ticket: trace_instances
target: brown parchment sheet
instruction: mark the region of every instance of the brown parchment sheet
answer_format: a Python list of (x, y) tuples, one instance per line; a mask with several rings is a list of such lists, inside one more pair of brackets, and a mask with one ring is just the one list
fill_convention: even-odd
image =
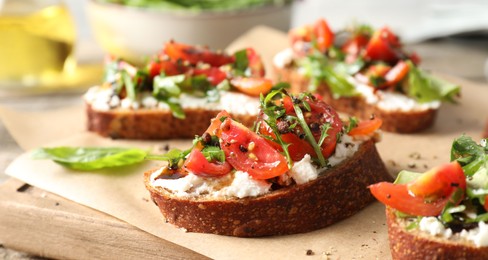
[[(132, 166), (93, 172), (80, 172), (67, 169), (50, 161), (42, 160), (30, 160), (29, 151), (14, 160), (7, 169), (6, 173), (27, 183), (97, 210), (107, 213), (150, 233), (215, 259), (390, 259), (383, 206), (377, 202), (372, 204), (354, 216), (324, 229), (302, 234), (261, 238), (238, 238), (205, 234), (189, 233), (164, 222), (158, 208), (152, 203), (143, 183), (143, 172), (158, 166), (160, 162), (151, 161)], [(418, 134), (399, 134), (383, 133), (383, 139), (377, 146), (381, 155), (392, 176), (402, 169), (422, 171), (449, 160), (449, 153), (452, 140), (465, 132), (476, 140), (480, 139), (485, 120), (488, 118), (488, 86), (479, 85), (459, 79), (446, 77), (450, 80), (462, 85), (462, 99), (458, 105), (447, 104), (443, 105), (433, 128)], [(162, 147), (169, 143), (170, 147), (188, 148), (191, 144), (191, 140), (146, 141), (110, 140), (85, 131), (82, 106), (53, 111), (35, 112), (19, 112), (0, 108), (0, 117), (11, 134), (24, 149), (30, 149), (42, 146), (115, 146), (149, 148), (156, 152), (162, 152)], [(264, 27), (258, 27), (239, 38), (229, 48), (236, 49), (246, 46), (254, 46), (269, 66), (274, 54), (288, 45), (286, 34)], [(311, 256), (305, 255), (308, 248), (315, 253)]]

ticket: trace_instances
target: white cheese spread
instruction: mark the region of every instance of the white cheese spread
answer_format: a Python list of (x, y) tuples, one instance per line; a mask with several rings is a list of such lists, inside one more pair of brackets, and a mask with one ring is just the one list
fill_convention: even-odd
[[(259, 107), (259, 99), (240, 93), (235, 92), (221, 91), (219, 101), (215, 102), (208, 102), (207, 98), (192, 96), (194, 95), (183, 94), (179, 97), (179, 101), (183, 109), (197, 109), (201, 108), (207, 110), (216, 110), (214, 111), (226, 110), (230, 113), (235, 114), (242, 114), (257, 115)], [(152, 109), (157, 109), (168, 110), (169, 106), (165, 103), (159, 101), (155, 98), (149, 92), (141, 94), (135, 101), (128, 98), (121, 99), (116, 95), (114, 95), (113, 89), (96, 86), (89, 89), (84, 96), (85, 101), (90, 104), (91, 104), (93, 109), (103, 111), (119, 108), (136, 110), (141, 108)]]
[[(201, 177), (194, 174), (190, 173), (184, 177), (176, 179), (157, 179), (163, 168), (153, 173), (151, 177), (151, 184), (155, 187), (161, 187), (172, 192), (177, 196), (186, 197), (206, 195), (212, 197), (235, 197), (239, 198), (260, 196), (270, 192), (271, 187), (271, 183), (261, 180), (254, 180), (247, 172), (239, 171), (235, 172), (222, 177), (208, 178), (210, 177)], [(303, 159), (294, 163), (293, 168), (282, 176), (286, 179), (292, 178), (298, 184), (303, 184), (318, 178), (318, 177), (326, 168), (321, 169), (312, 164), (311, 155), (305, 155)], [(361, 140), (355, 140), (351, 137), (347, 135), (343, 135), (336, 147), (336, 151), (329, 159), (329, 164), (336, 165), (344, 160), (353, 156), (362, 142)]]
[[(423, 111), (431, 109), (437, 109), (441, 106), (441, 101), (436, 101), (421, 103), (403, 94), (389, 91), (377, 90), (375, 93), (374, 88), (364, 83), (367, 79), (363, 76), (358, 74), (356, 77), (349, 77), (348, 80), (351, 84), (355, 86), (356, 90), (365, 100), (367, 104), (375, 105), (379, 108), (386, 111), (401, 111), (405, 112), (414, 111)], [(279, 68), (284, 68), (288, 65), (291, 64), (294, 58), (294, 54), (291, 48), (288, 48), (276, 54), (273, 60), (275, 66)], [(298, 72), (301, 74), (305, 74), (302, 68), (298, 68)]]
[(435, 217), (423, 217), (419, 223), (419, 230), (427, 233), (433, 236), (440, 236), (446, 239), (451, 239), (455, 240), (461, 238), (470, 241), (478, 247), (488, 246), (488, 224), (482, 221), (478, 223), (478, 227), (473, 229), (467, 230), (463, 230), (455, 235), (450, 228), (445, 228), (443, 224)]
[(357, 151), (359, 147), (362, 142), (362, 140), (353, 139), (352, 137), (346, 134), (344, 135), (343, 135), (339, 141), (336, 146), (335, 152), (332, 156), (328, 158), (329, 165), (332, 166), (338, 165), (340, 163), (344, 160), (353, 156)]

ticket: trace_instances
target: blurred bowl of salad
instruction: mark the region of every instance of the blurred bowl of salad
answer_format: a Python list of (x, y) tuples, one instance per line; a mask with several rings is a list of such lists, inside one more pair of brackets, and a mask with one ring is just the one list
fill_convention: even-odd
[(291, 0), (202, 0), (198, 1), (190, 0), (89, 0), (87, 4), (87, 14), (95, 37), (97, 41), (107, 53), (127, 60), (132, 62), (139, 63), (160, 49), (166, 41), (172, 40), (197, 45), (206, 45), (214, 49), (223, 49), (236, 38), (254, 26), (265, 25), (285, 31), (289, 29), (291, 17)]

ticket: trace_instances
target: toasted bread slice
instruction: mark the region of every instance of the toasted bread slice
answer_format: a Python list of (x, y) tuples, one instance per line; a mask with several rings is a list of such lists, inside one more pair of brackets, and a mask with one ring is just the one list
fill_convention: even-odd
[[(317, 88), (317, 93), (322, 95), (324, 101), (334, 107), (337, 111), (349, 114), (360, 118), (366, 120), (373, 115), (383, 120), (382, 129), (389, 132), (408, 133), (419, 132), (432, 126), (435, 120), (437, 113), (437, 109), (431, 109), (411, 111), (405, 111), (395, 110), (397, 111), (384, 110), (373, 104), (368, 104), (364, 98), (360, 96), (356, 97), (348, 97), (334, 98), (329, 88), (325, 83), (321, 83)], [(278, 79), (290, 83), (292, 93), (299, 93), (308, 90), (309, 83), (309, 79), (305, 77), (292, 67), (279, 68), (275, 67), (275, 71)]]
[[(185, 108), (184, 111), (186, 116), (185, 119), (179, 119), (174, 117), (170, 110), (159, 109), (155, 108), (130, 109), (118, 108), (110, 110), (95, 110), (90, 103), (86, 103), (87, 125), (88, 130), (95, 132), (105, 137), (131, 139), (157, 139), (192, 138), (199, 133), (205, 132), (208, 126), (208, 122), (218, 114), (221, 110), (209, 110), (202, 108)], [(249, 127), (253, 124), (256, 119), (257, 115), (241, 114), (230, 114), (236, 120)]]
[(407, 224), (405, 220), (399, 218), (395, 215), (395, 211), (387, 206), (386, 213), (386, 217), (391, 251), (393, 259), (480, 259), (488, 259), (488, 247), (477, 247), (471, 242), (464, 240), (450, 240), (422, 233), (417, 230), (406, 231)]
[(300, 185), (294, 184), (257, 197), (236, 198), (194, 197), (183, 197), (160, 187), (151, 186), (151, 176), (155, 170), (145, 172), (145, 184), (150, 193), (153, 200), (158, 206), (167, 222), (192, 232), (209, 233), (242, 237), (255, 237), (290, 234), (306, 232), (325, 227), (335, 223), (354, 214), (374, 200), (367, 187), (370, 184), (391, 179), (377, 151), (373, 139), (363, 143), (352, 157), (327, 170), (316, 179)]

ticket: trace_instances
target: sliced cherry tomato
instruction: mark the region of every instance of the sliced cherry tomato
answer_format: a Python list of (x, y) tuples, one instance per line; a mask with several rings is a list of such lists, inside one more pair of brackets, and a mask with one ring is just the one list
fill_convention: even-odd
[(348, 134), (351, 136), (366, 135), (368, 135), (372, 133), (381, 127), (382, 123), (382, 120), (378, 118), (375, 118), (370, 120), (360, 121), (356, 127), (351, 130)]
[(410, 60), (416, 65), (420, 64), (421, 60), (420, 56), (416, 53), (414, 51), (409, 57)]
[(261, 78), (265, 76), (265, 68), (260, 56), (259, 56), (253, 48), (247, 48), (246, 51), (247, 51), (248, 65), (251, 71), (251, 76)]
[(209, 162), (205, 157), (200, 149), (193, 149), (190, 153), (187, 159), (186, 159), (183, 167), (187, 170), (198, 176), (215, 177), (222, 176), (228, 174), (232, 169), (232, 167), (227, 161), (223, 162)]
[[(327, 132), (327, 136), (324, 140), (321, 147), (321, 151), (324, 157), (328, 158), (335, 150), (337, 135), (342, 129), (343, 124), (335, 110), (329, 105), (322, 101), (315, 98), (313, 99), (307, 97), (303, 100), (308, 103), (311, 109), (310, 112), (303, 111), (305, 116), (305, 120), (311, 131), (316, 141), (319, 141), (322, 133), (320, 126), (326, 123), (330, 123), (330, 127)], [(285, 97), (283, 100), (283, 105), (288, 115), (296, 115), (291, 98)], [(296, 130), (300, 131), (301, 127), (297, 125)], [(315, 153), (310, 155), (315, 155)]]
[(359, 34), (346, 41), (346, 42), (341, 48), (341, 49), (346, 55), (345, 61), (348, 63), (352, 63), (353, 62), (360, 56), (362, 51), (367, 45), (369, 41), (369, 36), (363, 34)]
[(315, 22), (313, 27), (313, 31), (316, 41), (317, 47), (320, 51), (324, 53), (333, 43), (334, 39), (334, 35), (325, 19), (321, 18)]
[(176, 62), (165, 60), (161, 60), (159, 61), (151, 61), (148, 66), (148, 69), (150, 77), (153, 78), (163, 72), (168, 76), (183, 74), (190, 69), (189, 68), (189, 67), (175, 63)]
[[(299, 161), (307, 154), (312, 155), (310, 156), (316, 157), (316, 154), (312, 146), (305, 140), (299, 138), (296, 134), (292, 133), (281, 134), (282, 139), (285, 143), (289, 144), (288, 149), (290, 156), (293, 161)], [(275, 138), (275, 134), (274, 134), (269, 126), (262, 119), (260, 126), (259, 131), (261, 135), (266, 135)], [(272, 145), (276, 150), (283, 151), (282, 147), (279, 144), (267, 139), (265, 140)], [(262, 118), (262, 114), (260, 117)]]
[(454, 161), (448, 164), (445, 164), (438, 167), (434, 168), (423, 174), (413, 182), (406, 185), (408, 189), (414, 196), (435, 200), (436, 199), (450, 196), (456, 188), (466, 189), (466, 178), (460, 164)]
[(375, 32), (372, 36), (366, 48), (365, 57), (373, 61), (384, 61), (393, 64), (399, 60), (401, 52), (400, 49), (401, 46), (397, 36), (391, 32), (391, 30), (387, 27), (383, 27)]
[(392, 86), (404, 79), (407, 74), (409, 70), (409, 66), (408, 65), (405, 61), (401, 60), (398, 63), (386, 73), (384, 77), (388, 86)]
[(216, 67), (209, 67), (211, 68), (201, 69), (195, 69), (193, 73), (195, 74), (193, 75), (205, 75), (208, 79), (208, 80), (213, 86), (217, 86), (220, 83), (227, 78), (227, 74), (223, 71), (220, 69)]
[(226, 160), (236, 169), (246, 172), (255, 179), (267, 179), (282, 175), (288, 171), (287, 159), (271, 145), (266, 142), (266, 140), (239, 123), (234, 121), (230, 118), (226, 118), (220, 127), (221, 131), (221, 147), (226, 156)]
[(384, 204), (395, 209), (407, 214), (418, 216), (438, 216), (448, 201), (448, 198), (431, 202), (426, 202), (424, 198), (411, 196), (405, 184), (402, 185), (385, 182), (381, 182), (369, 186), (369, 188), (374, 197)]
[(310, 42), (312, 41), (312, 37), (313, 29), (311, 25), (306, 25), (304, 26), (295, 28), (290, 30), (288, 36), (289, 34), (289, 38), (292, 45), (297, 42)]
[(222, 111), (218, 113), (216, 117), (211, 120), (211, 124), (210, 125), (205, 132), (211, 135), (215, 135), (218, 137), (222, 136), (221, 135), (220, 127), (225, 119), (231, 117), (229, 113), (227, 111), (223, 110)]
[[(377, 199), (386, 205), (405, 213), (420, 216), (435, 216), (439, 215), (446, 204), (451, 199), (451, 195), (458, 189), (466, 190), (466, 178), (460, 165), (456, 161), (433, 169), (427, 172), (411, 183), (405, 184), (395, 184), (384, 182), (379, 183), (369, 186), (372, 193)], [(451, 201), (457, 205), (462, 199), (461, 197), (459, 201)]]
[(182, 60), (190, 62), (189, 63), (194, 65), (200, 62), (206, 63), (212, 66), (217, 67), (234, 62), (234, 57), (223, 53), (219, 53), (211, 51), (207, 48), (197, 46), (193, 46), (174, 42), (170, 41), (165, 45), (164, 49), (164, 53), (168, 55), (172, 61)]
[(271, 89), (273, 85), (272, 81), (270, 79), (260, 78), (235, 78), (230, 81), (231, 85), (238, 89), (239, 91), (248, 95), (255, 96), (259, 96), (260, 94), (264, 94), (268, 93)]

